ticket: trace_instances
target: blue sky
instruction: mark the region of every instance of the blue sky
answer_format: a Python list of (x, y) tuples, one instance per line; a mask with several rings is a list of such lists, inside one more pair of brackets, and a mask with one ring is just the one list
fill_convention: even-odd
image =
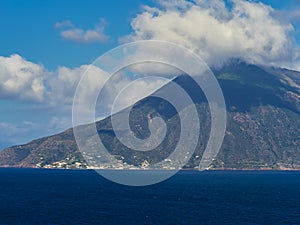
[[(72, 97), (72, 88), (76, 87), (80, 75), (84, 70), (84, 65), (90, 64), (100, 55), (124, 42), (134, 40), (141, 40), (150, 33), (152, 38), (176, 42), (175, 36), (166, 36), (163, 31), (173, 28), (170, 24), (173, 1), (140, 0), (132, 1), (109, 1), (89, 0), (85, 1), (37, 0), (26, 1), (16, 0), (6, 0), (0, 2), (0, 24), (1, 32), (0, 39), (1, 43), (0, 50), (0, 80), (2, 84), (0, 88), (0, 149), (11, 145), (24, 143), (32, 139), (51, 134), (61, 131), (71, 126), (70, 98)], [(297, 49), (300, 44), (300, 2), (296, 0), (265, 0), (261, 2), (272, 7), (275, 19), (271, 24), (276, 20), (280, 26), (269, 28), (284, 33), (289, 33), (283, 39), (290, 49)], [(244, 59), (253, 62), (261, 61), (266, 64), (274, 62), (284, 67), (299, 68), (288, 55), (290, 51), (285, 52), (280, 48), (273, 58), (258, 58), (254, 55)], [(227, 57), (236, 56), (236, 51), (227, 50), (220, 53), (221, 57), (217, 63), (222, 63)], [(201, 7), (211, 7), (212, 14), (217, 17), (219, 12), (215, 10), (213, 4), (217, 4), (222, 0), (214, 0), (209, 6), (201, 5)], [(210, 63), (216, 63), (210, 61), (213, 55), (203, 56)], [(144, 9), (145, 5), (154, 7), (155, 10)], [(282, 35), (278, 35), (278, 39), (271, 40), (280, 43)], [(268, 24), (261, 23), (261, 27), (268, 29)], [(182, 10), (191, 11), (188, 6), (183, 6)], [(265, 52), (258, 52), (257, 55), (264, 57)], [(62, 97), (68, 94), (69, 99), (64, 101)], [(292, 25), (293, 30), (287, 29), (288, 24)], [(193, 48), (195, 43), (185, 46)], [(241, 26), (237, 25), (237, 30), (241, 31)], [(191, 37), (195, 35), (204, 35), (191, 33)], [(146, 17), (153, 12), (152, 17)], [(295, 60), (298, 53), (295, 50)], [(251, 1), (255, 4), (260, 1)], [(188, 29), (183, 31), (189, 33)], [(238, 2), (244, 0), (234, 0)], [(237, 24), (234, 20), (232, 24)]]
[[(88, 0), (83, 2), (79, 1), (62, 1), (58, 0), (32, 1), (13, 0), (11, 1), (1, 1), (0, 14), (1, 20), (0, 25), (2, 30), (0, 40), (3, 44), (0, 49), (1, 55), (6, 56), (17, 53), (30, 60), (36, 62), (41, 63), (50, 69), (54, 69), (59, 65), (72, 67), (91, 62), (102, 53), (118, 45), (118, 38), (130, 32), (130, 21), (141, 9), (141, 5), (148, 2), (142, 1), (106, 1)], [(84, 45), (63, 40), (60, 36), (58, 31), (54, 28), (54, 24), (61, 21), (70, 20), (75, 25), (86, 29), (94, 27), (98, 22), (100, 18), (104, 18), (107, 22), (106, 32), (112, 37), (107, 43), (103, 44), (93, 43)]]

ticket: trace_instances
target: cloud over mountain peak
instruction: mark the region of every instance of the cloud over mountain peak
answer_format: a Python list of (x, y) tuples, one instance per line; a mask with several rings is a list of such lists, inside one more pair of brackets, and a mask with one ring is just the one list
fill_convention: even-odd
[(133, 30), (132, 34), (122, 39), (126, 41), (152, 39), (167, 40), (180, 44), (195, 51), (210, 65), (219, 66), (229, 59), (234, 58), (239, 58), (247, 62), (262, 65), (273, 65), (292, 68), (297, 67), (295, 61), (299, 55), (298, 47), (294, 45), (292, 34), (294, 28), (291, 24), (278, 19), (273, 16), (274, 9), (262, 3), (252, 2), (241, 0), (232, 0), (230, 8), (223, 0), (204, 1), (200, 0), (191, 2), (191, 1), (178, 0), (171, 4), (169, 1), (161, 0), (159, 6), (155, 7), (144, 6), (144, 12), (140, 13), (132, 20), (131, 25)]

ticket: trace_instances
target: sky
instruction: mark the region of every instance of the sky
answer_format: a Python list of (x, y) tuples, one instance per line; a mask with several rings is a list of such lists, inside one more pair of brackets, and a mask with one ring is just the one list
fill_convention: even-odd
[[(185, 46), (199, 55), (211, 66), (219, 67), (230, 58), (240, 58), (246, 62), (270, 66), (278, 66), (296, 70), (300, 70), (300, 0), (268, 0), (258, 1), (236, 0), (198, 0), (192, 1), (178, 0), (174, 1), (162, 0), (142, 0), (130, 1), (118, 0), (108, 1), (90, 0), (84, 1), (58, 0), (31, 1), (13, 0), (5, 0), (0, 2), (0, 25), (1, 31), (0, 40), (1, 44), (0, 49), (0, 149), (13, 145), (25, 143), (33, 139), (63, 131), (72, 126), (71, 119), (72, 102), (76, 87), (82, 75), (90, 64), (98, 57), (111, 49), (128, 42), (139, 40), (155, 39), (169, 41)], [(110, 88), (114, 93), (119, 85), (117, 81), (115, 85)], [(95, 71), (101, 76), (109, 76), (103, 71)]]

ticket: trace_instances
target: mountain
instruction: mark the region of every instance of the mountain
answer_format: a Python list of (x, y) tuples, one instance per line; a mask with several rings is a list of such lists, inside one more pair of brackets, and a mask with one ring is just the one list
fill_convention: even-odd
[[(213, 70), (223, 91), (227, 107), (227, 128), (225, 138), (219, 154), (214, 160), (211, 169), (300, 169), (300, 72), (283, 69), (261, 67), (240, 62), (232, 62), (221, 69)], [(171, 104), (160, 98), (150, 96), (140, 101), (134, 105), (130, 113), (130, 126), (136, 137), (144, 139), (150, 135), (148, 120), (158, 115), (166, 121), (168, 131), (165, 139), (158, 147), (150, 151), (144, 152), (128, 149), (117, 139), (113, 130), (110, 116), (96, 123), (98, 133), (103, 143), (112, 156), (129, 167), (133, 166), (146, 167), (148, 163), (152, 164), (163, 160), (170, 155), (178, 142), (180, 134), (180, 122), (178, 114)], [(72, 128), (61, 133), (35, 140), (27, 144), (7, 148), (0, 152), (0, 167), (84, 168), (88, 167), (86, 161), (82, 155), (77, 148)], [(205, 97), (201, 90), (190, 77), (183, 75), (178, 77), (174, 81), (186, 90), (196, 104), (196, 108), (199, 114), (200, 126), (200, 133), (196, 151), (185, 168), (194, 168), (198, 166), (209, 137), (210, 127), (210, 111)], [(162, 87), (158, 92), (164, 91), (166, 87)], [(85, 125), (88, 130), (89, 125)], [(105, 166), (106, 161), (102, 161)]]

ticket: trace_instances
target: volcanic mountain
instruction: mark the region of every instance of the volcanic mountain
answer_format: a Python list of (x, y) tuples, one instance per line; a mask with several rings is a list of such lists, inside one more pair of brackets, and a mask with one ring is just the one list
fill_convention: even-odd
[[(223, 144), (219, 153), (209, 169), (300, 169), (300, 72), (276, 68), (268, 68), (235, 61), (214, 72), (223, 92), (227, 108), (227, 128)], [(166, 137), (160, 145), (151, 151), (143, 152), (130, 149), (125, 146), (117, 139), (111, 124), (111, 116), (95, 123), (100, 138), (112, 156), (125, 165), (145, 167), (150, 164), (162, 161), (171, 154), (178, 141), (180, 134), (180, 123), (178, 113), (170, 103), (160, 98), (150, 96), (141, 100), (134, 105), (130, 113), (130, 126), (135, 136), (142, 139), (147, 138), (150, 134), (148, 126), (149, 118), (159, 116), (165, 120), (168, 131)], [(10, 147), (0, 152), (0, 167), (67, 168), (87, 168), (85, 152), (79, 152), (74, 137), (72, 128), (63, 132), (55, 135), (34, 140), (27, 144)], [(194, 101), (199, 115), (200, 125), (200, 131), (198, 143), (195, 151), (185, 168), (197, 168), (209, 137), (210, 129), (210, 110), (204, 94), (192, 79), (185, 75), (177, 77), (174, 81), (184, 89)], [(165, 87), (158, 91), (162, 91)]]

